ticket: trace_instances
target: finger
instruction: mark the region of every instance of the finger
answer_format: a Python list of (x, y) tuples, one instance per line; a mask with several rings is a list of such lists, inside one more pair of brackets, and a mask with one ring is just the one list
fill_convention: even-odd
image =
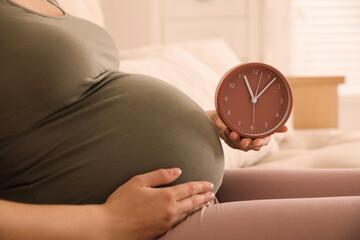
[[(241, 138), (236, 132), (232, 132), (229, 136), (232, 142), (236, 147), (234, 148), (239, 149), (246, 151), (252, 149), (251, 144), (252, 144), (252, 140), (248, 138)], [(247, 139), (245, 140), (243, 142), (243, 139)]]
[(215, 198), (215, 194), (213, 192), (209, 192), (209, 193), (200, 194), (184, 199), (183, 200), (178, 202), (179, 211), (181, 217), (183, 213), (187, 214), (204, 205), (211, 201)]
[(230, 139), (235, 145), (239, 145), (240, 143), (241, 137), (235, 132), (231, 132), (229, 136)]
[(227, 127), (223, 121), (222, 122), (221, 118), (217, 116), (214, 122), (217, 127), (223, 130), (227, 129)]
[(215, 187), (212, 183), (204, 181), (198, 181), (196, 182), (189, 182), (181, 184), (166, 188), (163, 190), (169, 190), (173, 191), (173, 195), (176, 201), (181, 201), (181, 200), (198, 194), (202, 194), (210, 191)]
[(248, 150), (249, 146), (252, 144), (253, 140), (249, 138), (245, 138), (241, 139), (240, 143), (240, 147), (245, 150)]
[(217, 119), (214, 124), (218, 132), (218, 133), (222, 139), (225, 139), (225, 135), (228, 129), (226, 125), (222, 122), (220, 118), (217, 118)]
[(188, 212), (184, 212), (180, 214), (179, 218), (179, 222), (183, 221), (184, 220), (190, 215), (200, 209), (206, 206), (206, 207), (211, 205), (211, 202), (206, 202), (208, 203), (203, 204), (196, 208)]
[(227, 128), (225, 130), (224, 128), (223, 135), (224, 136), (223, 139), (225, 140), (229, 140), (229, 135), (231, 132), (231, 130)]
[(135, 176), (129, 181), (131, 181), (141, 186), (150, 187), (154, 187), (162, 185), (165, 185), (170, 183), (177, 179), (181, 174), (181, 170), (178, 168), (172, 168), (170, 169), (161, 169), (157, 170), (147, 173)]
[(270, 143), (271, 137), (267, 136), (269, 137), (255, 139), (253, 142), (254, 147), (257, 148), (262, 147), (268, 145), (269, 141)]
[(288, 127), (285, 125), (281, 127), (278, 131), (278, 132), (283, 133), (287, 132), (288, 131)]
[(229, 129), (228, 132), (226, 132), (224, 141), (231, 147), (235, 149), (238, 149), (239, 147), (239, 145), (235, 143), (234, 142), (231, 138), (230, 135), (231, 133)]
[(265, 137), (264, 140), (265, 141), (263, 145), (264, 146), (268, 145), (271, 139), (271, 136), (267, 136), (269, 137)]

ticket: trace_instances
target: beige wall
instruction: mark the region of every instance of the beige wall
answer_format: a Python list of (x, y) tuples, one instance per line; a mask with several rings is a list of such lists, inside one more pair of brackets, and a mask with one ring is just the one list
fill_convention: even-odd
[(100, 0), (104, 11), (105, 20), (105, 24), (107, 29), (115, 39), (119, 48), (132, 48), (142, 46), (150, 43), (151, 30), (150, 11), (152, 1), (144, 0), (127, 0), (123, 1), (111, 0)]
[(105, 14), (105, 23), (108, 30), (114, 37), (120, 49), (134, 48), (150, 44), (163, 44), (202, 38), (223, 38), (243, 62), (255, 61), (270, 62), (287, 74), (288, 64), (288, 53), (287, 49), (288, 31), (286, 24), (288, 5), (287, 0), (210, 0), (204, 1), (192, 0), (100, 0)]

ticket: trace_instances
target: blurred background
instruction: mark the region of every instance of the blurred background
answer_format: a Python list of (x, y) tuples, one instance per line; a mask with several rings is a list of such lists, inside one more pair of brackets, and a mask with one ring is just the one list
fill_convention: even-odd
[[(345, 82), (337, 82), (338, 99), (334, 102), (328, 102), (336, 108), (338, 127), (345, 130), (360, 129), (360, 0), (97, 0), (104, 14), (104, 25), (114, 38), (120, 51), (150, 45), (161, 45), (207, 38), (222, 38), (242, 62), (259, 61), (275, 66), (287, 76), (344, 76)], [(318, 82), (325, 88), (327, 84), (322, 81)]]
[(257, 61), (268, 63), (278, 68), (287, 75), (296, 76), (345, 76), (345, 83), (339, 85), (339, 101), (338, 122), (340, 129), (360, 129), (360, 0), (147, 0), (131, 0), (126, 1), (112, 0), (101, 0), (102, 7), (105, 13), (105, 25), (116, 40), (117, 44), (120, 49), (134, 48), (150, 44), (163, 44), (204, 38), (219, 37), (225, 40), (242, 62)]
[(169, 82), (187, 94), (205, 110), (214, 109), (214, 96), (216, 87), (224, 73), (237, 64), (256, 61), (266, 63), (279, 69), (288, 78), (294, 93), (294, 106), (291, 117), (287, 123), (289, 130), (286, 134), (276, 134), (268, 146), (258, 152), (250, 152), (234, 151), (223, 143), (226, 167), (295, 168), (360, 168), (360, 162), (360, 0), (57, 0), (67, 12), (89, 20), (107, 29), (114, 39), (118, 47), (120, 60), (120, 71), (149, 75)]

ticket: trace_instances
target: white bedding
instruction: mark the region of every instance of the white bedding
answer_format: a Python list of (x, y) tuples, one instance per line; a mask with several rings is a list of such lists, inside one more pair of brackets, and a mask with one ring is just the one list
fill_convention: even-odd
[(360, 168), (360, 132), (347, 132), (334, 129), (322, 129), (320, 130), (297, 130), (287, 135), (283, 142), (279, 142), (279, 150), (263, 158), (251, 167), (262, 168)]

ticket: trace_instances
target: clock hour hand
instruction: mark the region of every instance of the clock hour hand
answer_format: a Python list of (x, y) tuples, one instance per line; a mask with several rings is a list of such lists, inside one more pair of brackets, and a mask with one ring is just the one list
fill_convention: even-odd
[(270, 83), (266, 85), (266, 87), (254, 98), (257, 100), (270, 86), (277, 78), (275, 76), (270, 82)]
[(251, 88), (248, 80), (246, 75), (243, 76), (245, 77), (243, 77), (245, 81), (247, 87), (251, 97), (251, 99), (254, 99), (254, 95)]

